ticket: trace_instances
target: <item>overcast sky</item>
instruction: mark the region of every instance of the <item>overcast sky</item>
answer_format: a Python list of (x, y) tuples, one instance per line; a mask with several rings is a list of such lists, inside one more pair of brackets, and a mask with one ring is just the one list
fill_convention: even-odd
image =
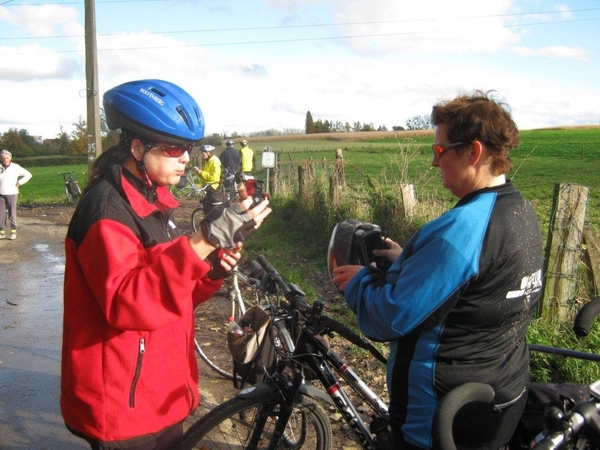
[[(208, 133), (245, 133), (270, 129), (303, 129), (307, 110), (316, 119), (393, 127), (416, 115), (428, 115), (434, 103), (474, 89), (495, 90), (510, 106), (521, 130), (551, 126), (600, 124), (600, 4), (598, 0), (553, 1), (469, 0), (210, 0), (95, 0), (100, 95), (116, 85), (133, 79), (158, 78), (177, 83), (196, 99), (204, 113)], [(33, 135), (51, 139), (62, 129), (71, 133), (74, 122), (86, 117), (86, 90), (84, 31), (85, 20), (84, 1), (0, 0), (0, 133), (12, 128), (26, 129)]]

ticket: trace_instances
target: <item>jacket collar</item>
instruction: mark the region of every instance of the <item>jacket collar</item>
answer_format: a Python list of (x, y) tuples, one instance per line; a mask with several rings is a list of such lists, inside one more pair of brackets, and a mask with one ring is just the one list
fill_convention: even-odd
[(179, 202), (175, 199), (166, 186), (156, 186), (156, 191), (159, 199), (154, 203), (151, 202), (151, 195), (142, 182), (129, 171), (121, 166), (119, 166), (118, 182), (126, 199), (135, 212), (141, 217), (146, 217), (158, 211), (163, 212), (168, 217), (170, 212), (179, 206)]

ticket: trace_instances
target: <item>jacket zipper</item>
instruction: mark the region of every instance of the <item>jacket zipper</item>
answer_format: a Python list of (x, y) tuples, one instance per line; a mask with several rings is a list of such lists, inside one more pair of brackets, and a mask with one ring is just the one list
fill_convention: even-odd
[(139, 342), (139, 347), (136, 367), (134, 375), (131, 386), (129, 398), (129, 406), (134, 408), (135, 404), (135, 391), (136, 387), (141, 371), (144, 353), (145, 353), (145, 340), (143, 337)]

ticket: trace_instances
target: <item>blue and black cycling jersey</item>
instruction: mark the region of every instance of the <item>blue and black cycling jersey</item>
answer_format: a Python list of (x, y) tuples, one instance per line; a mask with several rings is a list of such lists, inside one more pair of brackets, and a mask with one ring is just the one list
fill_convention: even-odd
[(529, 370), (529, 356), (526, 340), (526, 330), (541, 293), (543, 256), (541, 233), (538, 220), (531, 206), (511, 183), (477, 191), (465, 196), (448, 212), (423, 226), (406, 244), (400, 256), (385, 273), (371, 267), (364, 269), (346, 285), (345, 298), (351, 309), (356, 312), (362, 333), (374, 339), (391, 342), (387, 377), (392, 425), (400, 429), (407, 443), (424, 448), (430, 447), (432, 418), (439, 399), (451, 389), (466, 382), (475, 381), (490, 384), (496, 392), (495, 403), (500, 404), (509, 403), (520, 396), (528, 382)]

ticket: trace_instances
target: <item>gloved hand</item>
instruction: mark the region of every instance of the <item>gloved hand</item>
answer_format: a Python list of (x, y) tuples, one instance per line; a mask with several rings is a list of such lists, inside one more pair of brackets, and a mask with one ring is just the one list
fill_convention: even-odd
[(229, 205), (218, 205), (214, 207), (200, 223), (202, 232), (206, 240), (212, 245), (218, 249), (232, 250), (239, 244), (256, 231), (257, 222), (249, 215), (247, 211), (243, 211), (241, 203), (234, 203)]

